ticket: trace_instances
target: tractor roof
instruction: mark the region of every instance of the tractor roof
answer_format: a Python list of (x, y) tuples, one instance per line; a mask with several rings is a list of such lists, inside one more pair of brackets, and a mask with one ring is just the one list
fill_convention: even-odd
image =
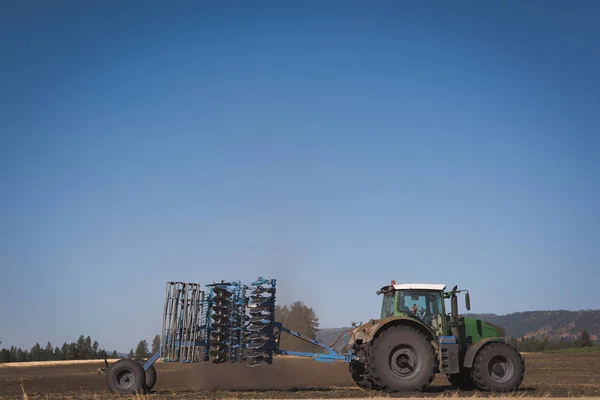
[(446, 286), (445, 284), (420, 284), (416, 283), (418, 284), (394, 284), (393, 286), (395, 290), (407, 290), (411, 289), (420, 290), (438, 290), (442, 291), (445, 290)]

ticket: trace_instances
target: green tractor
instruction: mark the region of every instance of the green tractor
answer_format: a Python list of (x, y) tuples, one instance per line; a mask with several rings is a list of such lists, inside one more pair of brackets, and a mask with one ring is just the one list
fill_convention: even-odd
[[(383, 295), (381, 318), (355, 327), (351, 330), (349, 344), (353, 356), (350, 365), (350, 371), (355, 382), (362, 388), (392, 392), (405, 391), (423, 391), (432, 381), (437, 372), (447, 378), (453, 387), (463, 390), (478, 390), (498, 392), (516, 391), (523, 381), (525, 368), (524, 361), (519, 352), (505, 340), (505, 329), (488, 322), (459, 316), (457, 293), (465, 292), (465, 308), (470, 311), (470, 299), (468, 291), (458, 290), (456, 286), (448, 292), (444, 284), (396, 284), (393, 282), (377, 291), (377, 295)], [(444, 299), (450, 299), (452, 313), (446, 314)]]

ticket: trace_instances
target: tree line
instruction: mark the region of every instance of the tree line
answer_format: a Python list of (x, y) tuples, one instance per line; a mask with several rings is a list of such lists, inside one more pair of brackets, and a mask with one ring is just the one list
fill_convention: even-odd
[(94, 340), (93, 343), (90, 336), (86, 336), (80, 335), (77, 341), (69, 343), (66, 342), (61, 346), (54, 347), (49, 341), (43, 348), (38, 342), (29, 349), (24, 349), (13, 346), (9, 348), (2, 348), (0, 351), (0, 363), (13, 362), (44, 361), (75, 360), (97, 359), (110, 358), (120, 358), (115, 350), (109, 355), (105, 349), (100, 348), (98, 342)]
[(574, 338), (567, 338), (563, 337), (559, 339), (552, 339), (548, 336), (540, 337), (528, 337), (518, 338), (510, 337), (509, 342), (521, 352), (541, 352), (555, 350), (560, 350), (576, 348), (589, 347), (594, 346), (591, 336), (587, 330), (582, 330), (578, 336)]
[[(100, 348), (97, 341), (92, 341), (91, 337), (81, 335), (77, 341), (54, 347), (49, 341), (44, 348), (38, 342), (30, 349), (24, 349), (13, 346), (9, 348), (2, 348), (0, 351), (0, 363), (15, 362), (46, 361), (79, 360), (110, 359), (117, 359), (122, 358), (114, 349), (110, 354), (104, 349)], [(152, 342), (152, 351), (150, 352), (147, 340), (141, 340), (138, 344), (135, 350), (131, 349), (127, 357), (133, 359), (138, 359), (147, 358), (159, 348), (160, 344), (160, 336), (156, 335)], [(0, 339), (0, 345), (3, 343)]]

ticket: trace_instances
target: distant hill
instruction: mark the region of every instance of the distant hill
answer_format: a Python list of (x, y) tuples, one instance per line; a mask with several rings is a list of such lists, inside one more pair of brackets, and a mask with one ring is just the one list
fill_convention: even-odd
[[(506, 329), (506, 335), (517, 338), (528, 337), (543, 337), (548, 336), (550, 340), (558, 340), (562, 338), (577, 338), (582, 330), (587, 330), (594, 342), (600, 343), (600, 310), (584, 310), (576, 311), (556, 310), (554, 311), (538, 311), (518, 312), (505, 315), (487, 314), (464, 314), (465, 317), (481, 319), (500, 326)], [(319, 330), (317, 340), (329, 345), (333, 343), (339, 334), (349, 328), (328, 328)], [(347, 336), (341, 340), (346, 340)]]
[(506, 335), (517, 338), (528, 337), (543, 337), (547, 336), (551, 339), (569, 338), (572, 339), (576, 338), (583, 330), (587, 330), (593, 340), (597, 342), (600, 341), (600, 310), (585, 310), (575, 311), (558, 310), (554, 311), (535, 311), (511, 313), (506, 315), (486, 314), (464, 314), (467, 316), (484, 320), (506, 328)]

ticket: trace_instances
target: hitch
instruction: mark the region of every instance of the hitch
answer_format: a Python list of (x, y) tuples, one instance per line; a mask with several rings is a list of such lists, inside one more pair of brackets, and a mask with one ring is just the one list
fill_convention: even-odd
[(98, 372), (99, 376), (100, 375), (104, 373), (107, 373), (109, 369), (109, 365), (108, 364), (106, 356), (104, 360), (105, 367), (103, 368), (98, 368), (97, 372)]

